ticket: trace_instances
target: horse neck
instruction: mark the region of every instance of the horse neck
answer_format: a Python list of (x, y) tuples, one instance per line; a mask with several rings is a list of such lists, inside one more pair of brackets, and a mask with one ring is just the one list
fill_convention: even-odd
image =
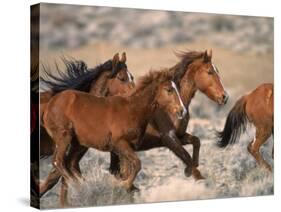
[(92, 81), (91, 86), (89, 92), (91, 94), (96, 96), (100, 96), (103, 97), (108, 96), (108, 90), (106, 84), (107, 86), (108, 75), (111, 73), (106, 71), (102, 73), (101, 73), (97, 80)]
[[(180, 95), (185, 106), (186, 107), (188, 107), (195, 94), (197, 90), (196, 83), (195, 85), (194, 78), (194, 73), (189, 66), (186, 71), (182, 78), (180, 79), (179, 86), (180, 87), (179, 89)], [(175, 66), (174, 69), (179, 68), (179, 66)]]
[(156, 93), (155, 92), (155, 91), (151, 88), (155, 86), (149, 85), (147, 87), (140, 91), (137, 90), (137, 91), (130, 96), (128, 98), (131, 104), (131, 108), (133, 109), (134, 113), (136, 116), (138, 115), (144, 119), (144, 121), (145, 119), (151, 116), (155, 109), (155, 108), (153, 105)]

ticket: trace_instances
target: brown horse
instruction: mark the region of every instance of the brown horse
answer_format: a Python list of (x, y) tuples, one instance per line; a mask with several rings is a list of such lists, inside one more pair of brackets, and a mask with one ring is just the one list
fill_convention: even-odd
[[(87, 65), (82, 61), (73, 61), (62, 58), (66, 67), (66, 71), (61, 71), (56, 64), (56, 75), (52, 74), (44, 65), (44, 77), (39, 78), (43, 84), (47, 85), (50, 90), (40, 93), (40, 114), (41, 120), (46, 106), (49, 101), (55, 94), (68, 89), (73, 89), (90, 93), (97, 96), (111, 96), (126, 93), (134, 87), (134, 82), (133, 77), (127, 68), (126, 61), (126, 53), (123, 51), (121, 61), (118, 53), (115, 54), (112, 60), (109, 60), (104, 63), (93, 68), (88, 69)], [(46, 157), (52, 155), (54, 150), (53, 144), (43, 127), (41, 127), (40, 138), (40, 157)]]
[(94, 148), (103, 151), (113, 152), (119, 156), (122, 160), (126, 161), (129, 166), (127, 170), (129, 174), (123, 182), (123, 186), (129, 191), (136, 189), (133, 182), (141, 166), (141, 163), (133, 149), (141, 143), (147, 125), (156, 109), (163, 109), (177, 115), (177, 119), (182, 119), (186, 112), (185, 108), (183, 105), (176, 86), (171, 77), (167, 72), (150, 72), (149, 74), (141, 78), (135, 91), (128, 97), (114, 96), (105, 98), (101, 97), (97, 97), (86, 93), (72, 90), (65, 91), (56, 95), (51, 99), (46, 108), (43, 117), (45, 127), (56, 145), (53, 162), (54, 167), (60, 172), (64, 180), (77, 179), (77, 175), (67, 168), (69, 160), (65, 159), (67, 149), (71, 147), (67, 156), (71, 158), (75, 153), (88, 148)]
[[(203, 177), (197, 167), (199, 166), (199, 158), (200, 142), (199, 138), (186, 132), (190, 117), (188, 110), (191, 101), (198, 90), (202, 92), (211, 99), (221, 105), (226, 103), (228, 99), (228, 96), (221, 82), (218, 70), (212, 62), (212, 50), (208, 55), (207, 51), (203, 52), (189, 51), (191, 52), (178, 52), (177, 55), (181, 60), (174, 66), (167, 71), (173, 75), (178, 86), (180, 95), (187, 110), (186, 116), (181, 120), (177, 119), (177, 117), (171, 113), (167, 115), (165, 111), (159, 109), (152, 118), (145, 134), (142, 144), (135, 149), (135, 151), (143, 151), (158, 147), (166, 146), (184, 162), (186, 166), (185, 172), (186, 176), (190, 176), (191, 173), (196, 180), (203, 179)], [(111, 159), (110, 172), (116, 175), (120, 175), (120, 160), (113, 152), (111, 155)], [(181, 145), (189, 144), (193, 145), (193, 154), (191, 159), (188, 153)], [(122, 173), (123, 177), (127, 174)]]
[[(256, 128), (256, 133), (255, 138), (248, 146), (248, 151), (255, 159), (260, 166), (264, 167), (270, 171), (273, 171), (269, 164), (265, 161), (259, 151), (260, 148), (268, 139), (274, 132), (274, 125), (273, 121), (274, 115), (274, 99), (273, 84), (267, 83), (259, 86), (254, 90), (250, 93), (241, 97), (236, 103), (229, 113), (227, 117), (225, 125), (223, 131), (219, 133), (219, 137), (218, 146), (225, 147), (229, 144), (234, 144), (238, 140), (241, 133), (246, 130), (246, 126), (248, 122), (253, 123)], [(274, 151), (272, 148), (272, 159)]]
[[(125, 51), (122, 55), (121, 60), (119, 58), (119, 53), (115, 54), (112, 60), (109, 60), (102, 64), (92, 69), (88, 69), (86, 64), (82, 61), (74, 61), (63, 59), (63, 61), (67, 69), (63, 72), (56, 66), (56, 75), (52, 74), (45, 66), (44, 68), (45, 77), (41, 77), (41, 81), (51, 89), (50, 91), (42, 92), (40, 94), (40, 114), (41, 120), (47, 104), (54, 95), (62, 91), (69, 89), (74, 89), (90, 93), (97, 96), (111, 96), (126, 93), (134, 87), (134, 82), (133, 77), (127, 68), (126, 61), (126, 55)], [(45, 130), (41, 122), (40, 139), (40, 154), (41, 158), (47, 157), (53, 155), (54, 149), (54, 145), (51, 139)], [(59, 174), (53, 169), (53, 174), (40, 184), (40, 196), (44, 195), (49, 190), (57, 183), (61, 175)], [(78, 165), (73, 163), (71, 169), (79, 169)], [(61, 189), (65, 191), (66, 187)]]

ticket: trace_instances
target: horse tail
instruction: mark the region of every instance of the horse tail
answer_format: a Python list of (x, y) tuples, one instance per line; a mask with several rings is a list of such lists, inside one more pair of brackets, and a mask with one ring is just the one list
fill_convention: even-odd
[(247, 124), (247, 117), (245, 109), (246, 103), (246, 96), (242, 96), (236, 103), (229, 113), (227, 117), (225, 125), (223, 131), (219, 132), (218, 131), (218, 135), (219, 141), (218, 139), (217, 145), (222, 148), (225, 147), (230, 144), (234, 144), (240, 136), (242, 132), (245, 132)]

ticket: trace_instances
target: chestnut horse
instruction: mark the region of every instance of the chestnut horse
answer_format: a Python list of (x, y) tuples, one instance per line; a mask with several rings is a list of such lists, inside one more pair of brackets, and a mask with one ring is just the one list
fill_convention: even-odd
[(182, 119), (186, 115), (186, 110), (178, 93), (177, 88), (170, 75), (166, 72), (151, 72), (140, 79), (136, 89), (129, 97), (113, 96), (105, 98), (101, 97), (97, 97), (86, 93), (73, 90), (69, 90), (59, 93), (50, 100), (43, 115), (44, 125), (48, 133), (52, 138), (56, 146), (53, 161), (53, 166), (60, 172), (65, 184), (70, 180), (78, 180), (79, 176), (67, 169), (69, 160), (66, 160), (66, 155), (68, 148), (70, 148), (67, 157), (71, 158), (75, 153), (88, 148), (94, 148), (101, 151), (113, 152), (119, 156), (122, 160), (127, 162), (127, 171), (128, 175), (122, 184), (128, 191), (138, 189), (132, 184), (141, 167), (141, 163), (134, 151), (135, 148), (142, 143), (142, 138), (145, 132), (146, 126), (156, 110), (161, 109), (168, 111), (176, 115), (178, 119)]
[[(118, 53), (114, 55), (113, 59), (109, 60), (102, 64), (97, 66), (98, 67), (88, 69), (86, 64), (82, 61), (71, 61), (64, 58), (62, 59), (67, 69), (63, 72), (56, 66), (56, 75), (53, 74), (44, 66), (44, 77), (41, 77), (41, 81), (50, 88), (50, 91), (42, 92), (40, 94), (40, 113), (41, 121), (46, 106), (50, 100), (55, 94), (68, 89), (74, 89), (90, 93), (97, 96), (111, 96), (128, 92), (130, 90), (134, 87), (134, 79), (131, 73), (128, 71), (126, 63), (126, 54), (124, 51), (120, 60)], [(40, 132), (40, 154), (41, 158), (47, 157), (53, 155), (54, 147), (52, 140), (47, 133), (42, 124)], [(49, 190), (57, 183), (61, 175), (54, 170), (53, 170), (51, 175), (44, 181), (40, 185), (40, 196), (44, 195)], [(71, 169), (79, 169), (78, 165), (73, 163)], [(61, 191), (66, 193), (66, 188), (62, 185)]]
[[(274, 125), (273, 121), (274, 115), (274, 95), (273, 84), (267, 83), (259, 86), (254, 90), (250, 93), (241, 97), (236, 103), (229, 113), (227, 117), (225, 125), (223, 131), (219, 132), (219, 136), (220, 140), (218, 142), (218, 147), (225, 147), (230, 144), (234, 144), (239, 138), (242, 132), (246, 131), (246, 126), (248, 122), (253, 123), (256, 128), (256, 132), (255, 139), (248, 145), (248, 149), (249, 153), (253, 156), (259, 165), (266, 168), (267, 170), (272, 171), (272, 169), (269, 164), (265, 161), (259, 151), (260, 147), (263, 145), (274, 132)], [(272, 149), (272, 159), (274, 153), (274, 149)]]
[[(147, 128), (142, 144), (135, 149), (135, 151), (143, 151), (158, 147), (164, 146), (168, 148), (184, 162), (186, 166), (185, 173), (186, 177), (192, 174), (196, 181), (197, 180), (204, 179), (197, 167), (199, 166), (199, 160), (200, 142), (199, 138), (186, 132), (190, 117), (188, 110), (190, 104), (195, 94), (198, 90), (204, 93), (206, 96), (220, 105), (226, 104), (228, 99), (228, 95), (222, 84), (217, 67), (212, 62), (212, 50), (208, 53), (207, 51), (199, 52), (195, 51), (179, 52), (175, 54), (181, 59), (177, 64), (169, 69), (168, 72), (174, 76), (174, 80), (178, 85), (180, 95), (187, 110), (187, 115), (180, 121), (173, 113), (168, 114), (164, 111), (159, 109), (152, 118)], [(120, 172), (120, 161), (117, 155), (111, 152), (111, 161), (110, 170), (112, 174), (126, 176), (126, 174)], [(192, 160), (187, 152), (181, 145), (189, 144), (193, 145), (193, 149)]]
[[(44, 70), (43, 75), (40, 79), (43, 84), (47, 85), (50, 91), (40, 92), (40, 114), (41, 120), (46, 106), (49, 101), (55, 94), (68, 89), (73, 89), (90, 93), (97, 96), (111, 96), (126, 93), (134, 87), (134, 82), (133, 77), (127, 68), (126, 61), (126, 53), (123, 51), (121, 61), (118, 53), (115, 54), (112, 60), (109, 60), (102, 64), (97, 66), (98, 67), (88, 69), (87, 65), (82, 61), (73, 61), (63, 58), (63, 61), (66, 67), (66, 71), (61, 71), (56, 64), (56, 75), (52, 74), (50, 70), (43, 66)], [(52, 142), (42, 125), (40, 133), (40, 154), (41, 158), (47, 157), (53, 154), (54, 147)]]

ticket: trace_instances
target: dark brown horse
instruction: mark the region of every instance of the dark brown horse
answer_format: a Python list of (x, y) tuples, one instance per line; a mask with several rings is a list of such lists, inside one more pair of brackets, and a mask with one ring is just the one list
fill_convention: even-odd
[(67, 157), (72, 158), (76, 152), (89, 148), (94, 148), (102, 151), (113, 152), (120, 157), (122, 161), (126, 161), (128, 166), (126, 170), (128, 174), (122, 184), (129, 191), (135, 189), (133, 182), (141, 167), (141, 163), (134, 151), (135, 148), (142, 143), (142, 138), (145, 132), (146, 126), (156, 110), (161, 108), (165, 111), (169, 111), (179, 119), (182, 119), (186, 112), (185, 108), (178, 93), (176, 85), (172, 80), (172, 76), (167, 72), (151, 72), (140, 79), (135, 91), (128, 97), (114, 96), (105, 98), (101, 97), (97, 97), (86, 93), (72, 90), (65, 91), (58, 94), (51, 99), (48, 104), (43, 115), (44, 125), (48, 133), (52, 138), (56, 146), (53, 161), (53, 165), (60, 173), (63, 177), (63, 180), (78, 180), (76, 174), (71, 172), (67, 163), (71, 160), (66, 160), (66, 155), (68, 148), (70, 148)]
[[(270, 171), (272, 170), (270, 166), (263, 158), (259, 151), (260, 147), (266, 142), (271, 135), (273, 135), (274, 129), (274, 125), (273, 121), (274, 115), (274, 99), (273, 84), (267, 83), (259, 86), (254, 90), (250, 93), (241, 97), (236, 103), (229, 113), (227, 117), (225, 125), (223, 131), (219, 133), (219, 137), (218, 146), (225, 147), (230, 144), (234, 144), (239, 138), (240, 134), (246, 130), (246, 126), (248, 122), (253, 123), (256, 128), (256, 133), (255, 138), (248, 146), (248, 151), (255, 159), (260, 166), (264, 167)], [(274, 153), (272, 149), (272, 158)]]
[[(174, 76), (176, 82), (179, 86), (179, 92), (187, 111), (186, 116), (181, 120), (177, 119), (177, 117), (170, 113), (169, 115), (164, 111), (160, 109), (154, 114), (146, 131), (142, 144), (135, 149), (135, 151), (143, 151), (158, 147), (165, 146), (175, 153), (186, 165), (185, 173), (188, 177), (191, 173), (196, 180), (203, 179), (203, 177), (197, 168), (199, 165), (199, 158), (200, 142), (199, 138), (186, 132), (190, 117), (188, 111), (191, 101), (198, 90), (202, 92), (211, 99), (221, 105), (227, 103), (228, 96), (221, 82), (218, 70), (212, 62), (212, 50), (208, 55), (207, 51), (203, 52), (189, 51), (191, 52), (179, 52), (177, 55), (181, 61), (167, 71)], [(111, 155), (111, 159), (110, 172), (118, 176), (120, 174), (120, 160), (113, 152)], [(187, 152), (181, 145), (189, 144), (193, 145), (193, 153), (192, 160)], [(123, 177), (127, 174), (122, 173)]]

